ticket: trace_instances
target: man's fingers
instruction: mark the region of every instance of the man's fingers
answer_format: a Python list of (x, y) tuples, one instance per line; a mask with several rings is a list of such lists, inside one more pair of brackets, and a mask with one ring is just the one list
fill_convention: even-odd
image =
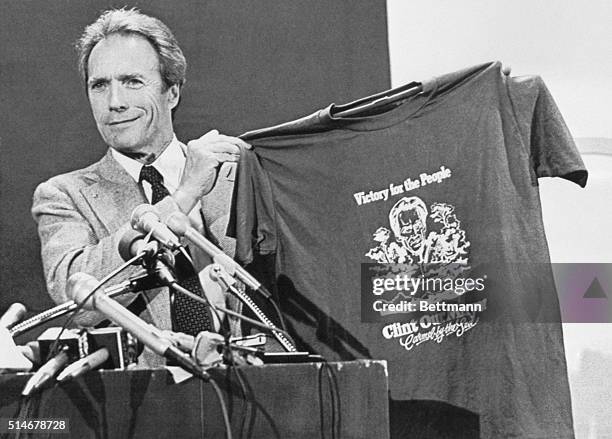
[(203, 142), (199, 140), (188, 142), (188, 146), (193, 150), (204, 150), (208, 152), (215, 153), (223, 153), (240, 154), (240, 148), (234, 144), (226, 141), (220, 140), (209, 141)]
[[(215, 152), (209, 154), (203, 163), (203, 167), (212, 169), (216, 168), (224, 162), (239, 162), (239, 154), (228, 153), (222, 152)], [(195, 169), (197, 173), (204, 168), (200, 167), (197, 167), (192, 169)], [(191, 171), (186, 171), (187, 174)]]
[(218, 161), (221, 162), (238, 162), (239, 160), (239, 156), (238, 154), (224, 153), (216, 153), (215, 155)]
[(217, 130), (211, 130), (192, 142), (204, 141), (211, 142), (225, 142), (241, 147), (248, 149), (251, 149), (251, 145), (250, 145), (241, 139), (237, 137), (220, 134)]
[(229, 136), (221, 134), (219, 134), (218, 138), (234, 145), (244, 147), (242, 148), (250, 149), (251, 147), (250, 145), (241, 139), (237, 137)]
[(212, 138), (213, 138), (219, 135), (219, 131), (215, 129), (216, 130), (211, 130), (209, 131), (199, 138), (199, 139)]

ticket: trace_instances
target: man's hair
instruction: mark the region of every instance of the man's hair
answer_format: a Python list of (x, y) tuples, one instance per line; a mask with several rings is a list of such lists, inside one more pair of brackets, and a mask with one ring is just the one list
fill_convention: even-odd
[(424, 225), (426, 224), (428, 212), (425, 203), (419, 198), (415, 196), (411, 197), (404, 197), (397, 202), (391, 209), (389, 213), (389, 220), (391, 228), (396, 237), (401, 236), (401, 226), (399, 222), (400, 215), (405, 212), (415, 211), (419, 219)]
[(166, 88), (176, 84), (181, 86), (185, 83), (186, 61), (176, 39), (168, 27), (158, 19), (144, 14), (136, 9), (122, 9), (106, 10), (96, 21), (86, 27), (76, 45), (78, 52), (78, 65), (81, 76), (86, 84), (88, 77), (88, 62), (90, 54), (96, 44), (113, 34), (126, 35), (138, 35), (145, 38), (154, 48), (158, 56), (160, 73)]

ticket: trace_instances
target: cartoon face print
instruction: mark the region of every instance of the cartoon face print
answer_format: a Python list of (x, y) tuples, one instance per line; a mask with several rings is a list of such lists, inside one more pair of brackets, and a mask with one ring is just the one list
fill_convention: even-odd
[(398, 201), (391, 209), (389, 215), (389, 221), (396, 240), (402, 244), (411, 253), (416, 254), (420, 252), (424, 246), (427, 228), (426, 223), (428, 212), (425, 203), (417, 197), (405, 197)]

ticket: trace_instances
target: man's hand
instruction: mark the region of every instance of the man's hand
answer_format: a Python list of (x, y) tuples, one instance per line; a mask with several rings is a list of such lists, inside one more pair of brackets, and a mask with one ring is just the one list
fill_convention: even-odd
[(238, 138), (221, 134), (216, 130), (212, 130), (201, 137), (187, 143), (186, 164), (180, 184), (173, 196), (182, 212), (187, 214), (191, 211), (200, 198), (209, 193), (214, 186), (220, 165), (225, 162), (237, 162), (240, 154), (240, 147), (250, 148), (249, 144)]

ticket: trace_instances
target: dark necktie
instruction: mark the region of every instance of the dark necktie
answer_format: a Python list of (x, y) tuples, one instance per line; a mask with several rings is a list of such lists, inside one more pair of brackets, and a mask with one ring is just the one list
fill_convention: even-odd
[[(210, 311), (207, 306), (182, 294), (171, 291), (170, 299), (171, 305), (172, 329), (176, 332), (181, 332), (195, 336), (201, 331), (214, 331)], [(193, 293), (201, 297), (205, 297), (198, 275), (192, 265), (182, 253), (178, 252), (175, 256), (175, 269), (179, 284)], [(163, 183), (163, 177), (154, 166), (142, 166), (139, 182), (145, 181), (149, 182), (152, 188), (152, 204), (156, 204), (170, 193)]]
[(146, 181), (151, 185), (152, 191), (152, 197), (151, 204), (156, 204), (164, 198), (170, 194), (166, 187), (163, 184), (163, 176), (159, 172), (154, 166), (143, 166), (140, 173), (139, 182)]

